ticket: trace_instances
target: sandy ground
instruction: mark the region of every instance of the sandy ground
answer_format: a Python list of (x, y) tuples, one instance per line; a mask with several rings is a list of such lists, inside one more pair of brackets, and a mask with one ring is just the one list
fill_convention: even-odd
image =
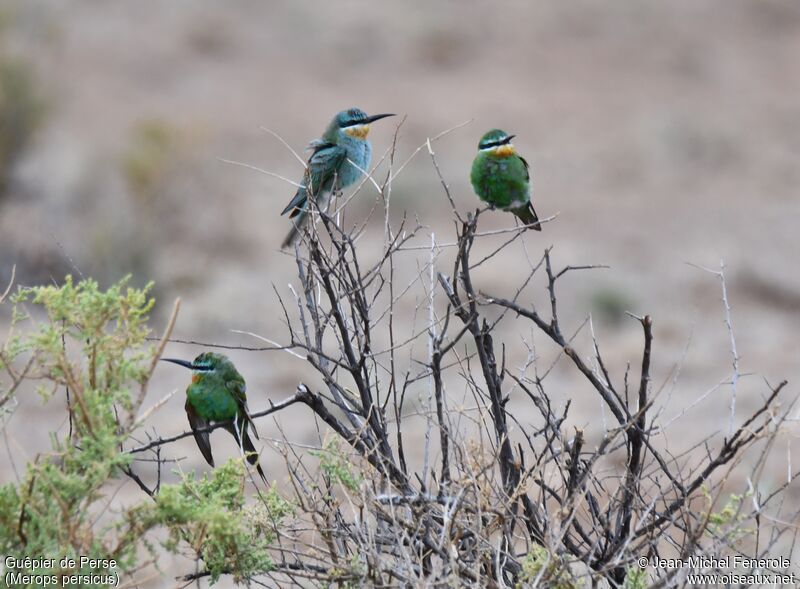
[[(175, 297), (183, 299), (176, 337), (252, 345), (253, 339), (231, 333), (236, 328), (286, 341), (272, 285), (285, 295), (295, 278), (294, 261), (277, 250), (288, 222), (279, 216), (293, 189), (278, 179), (220, 161), (235, 159), (297, 180), (302, 168), (287, 149), (259, 126), (273, 129), (298, 151), (321, 132), (334, 112), (350, 106), (406, 116), (398, 141), (398, 160), (402, 161), (428, 137), (468, 120), (472, 121), (435, 144), (439, 165), (462, 212), (477, 204), (468, 183), (468, 169), (481, 133), (495, 126), (516, 134), (516, 146), (532, 164), (536, 207), (541, 216), (558, 215), (541, 234), (526, 234), (523, 244), (533, 259), (552, 244), (555, 264), (603, 264), (611, 267), (566, 278), (560, 303), (567, 332), (577, 328), (590, 311), (611, 371), (620, 381), (627, 362), (638, 365), (642, 330), (634, 320), (607, 316), (608, 302), (655, 320), (654, 383), (671, 380), (676, 363), (682, 366), (664, 415), (677, 414), (731, 373), (731, 350), (717, 278), (691, 264), (717, 269), (723, 259), (742, 378), (737, 393), (739, 416), (756, 406), (770, 384), (788, 377), (792, 396), (797, 395), (800, 304), (797, 225), (800, 220), (800, 5), (788, 2), (680, 1), (667, 4), (582, 1), (573, 4), (446, 2), (225, 2), (178, 0), (151, 3), (12, 1), (4, 37), (6, 50), (29, 58), (48, 99), (48, 116), (32, 147), (17, 167), (11, 191), (0, 202), (0, 279), (6, 279), (14, 262), (24, 285), (79, 271), (108, 283), (132, 272), (137, 283), (156, 280), (155, 329), (161, 329)], [(393, 219), (405, 213), (427, 225), (415, 244), (453, 240), (452, 214), (424, 150), (393, 184)], [(313, 383), (315, 377), (301, 361), (285, 355), (232, 352), (248, 382), (253, 410), (290, 395), (300, 378)], [(62, 424), (62, 406), (25, 397), (6, 425), (18, 468), (49, 443), (25, 423)], [(570, 424), (597, 430), (598, 402), (563, 361), (550, 380), (553, 399), (574, 401)], [(730, 388), (722, 385), (673, 426), (677, 439), (727, 429)], [(515, 244), (502, 258), (481, 268), (478, 279), (501, 294), (512, 294), (527, 262), (522, 244)], [(132, 182), (129, 163), (150, 146), (141, 140), (142, 128), (155, 128), (167, 138), (144, 189)], [(179, 393), (154, 417), (153, 426), (164, 435), (185, 429)], [(296, 441), (317, 443), (315, 431), (300, 409), (280, 418)], [(185, 384), (185, 374), (165, 366), (158, 371), (150, 402)], [(518, 320), (506, 320), (501, 327), (518, 366), (526, 355), (518, 340), (531, 331)], [(371, 139), (379, 156), (389, 147), (398, 118), (376, 124)], [(796, 433), (773, 461), (769, 486), (785, 479), (787, 450), (799, 451)], [(174, 448), (184, 468), (206, 468), (191, 440)], [(376, 193), (368, 185), (348, 216), (365, 216)], [(495, 213), (486, 216), (485, 229), (510, 226), (511, 218)], [(6, 452), (0, 454), (0, 481), (14, 480)], [(362, 242), (366, 251), (381, 237), (380, 218)], [(192, 358), (198, 348), (174, 345), (168, 354)], [(233, 444), (218, 435), (218, 456), (234, 454)], [(545, 302), (542, 282), (532, 286), (530, 300)], [(261, 423), (266, 438), (279, 435), (275, 422)], [(530, 409), (521, 398), (513, 401), (523, 417)], [(554, 357), (541, 341), (544, 365)], [(451, 271), (446, 251), (438, 270)], [(586, 333), (577, 340), (588, 353)]]

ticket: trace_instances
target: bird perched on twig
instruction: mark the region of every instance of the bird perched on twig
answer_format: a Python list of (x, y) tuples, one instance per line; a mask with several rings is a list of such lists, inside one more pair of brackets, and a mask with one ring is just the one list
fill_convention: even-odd
[(473, 162), (471, 170), (471, 182), (474, 190), (480, 199), (490, 205), (515, 214), (524, 224), (537, 231), (541, 231), (541, 225), (531, 203), (530, 194), (530, 176), (528, 163), (516, 151), (511, 141), (515, 136), (495, 128), (483, 135), (478, 146), (479, 151)]
[(289, 214), (294, 226), (282, 243), (282, 249), (292, 245), (298, 238), (302, 227), (307, 219), (310, 207), (309, 198), (314, 201), (318, 209), (325, 210), (332, 194), (353, 184), (367, 171), (370, 165), (372, 151), (367, 136), (372, 122), (394, 115), (388, 114), (368, 115), (357, 107), (339, 112), (332, 120), (321, 139), (313, 140), (309, 146), (312, 151), (303, 179), (294, 196), (281, 214)]
[(245, 381), (234, 365), (225, 355), (209, 352), (199, 354), (192, 362), (180, 359), (164, 358), (160, 359), (192, 369), (192, 380), (186, 391), (185, 410), (198, 447), (209, 465), (214, 466), (209, 437), (210, 431), (200, 431), (213, 423), (226, 422), (224, 428), (231, 433), (250, 464), (255, 466), (265, 485), (267, 480), (260, 464), (258, 454), (248, 433), (248, 427), (252, 427), (253, 433), (258, 440), (258, 433), (249, 412), (247, 405)]

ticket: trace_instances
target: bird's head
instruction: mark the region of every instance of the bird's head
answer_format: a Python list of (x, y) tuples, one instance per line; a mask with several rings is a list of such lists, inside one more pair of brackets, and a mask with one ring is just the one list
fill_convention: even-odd
[(352, 138), (363, 140), (367, 138), (370, 128), (371, 123), (380, 119), (392, 116), (394, 114), (380, 114), (370, 116), (360, 109), (356, 108), (352, 108), (340, 112), (336, 115), (331, 123), (331, 127), (339, 133), (342, 133)]
[(479, 142), (478, 147), (480, 151), (488, 153), (498, 157), (507, 157), (516, 153), (516, 151), (511, 141), (516, 135), (510, 135), (499, 129), (493, 129), (482, 136)]
[(169, 362), (185, 367), (192, 371), (192, 381), (196, 383), (204, 380), (210, 377), (217, 377), (225, 379), (225, 374), (231, 370), (236, 372), (234, 365), (225, 355), (211, 352), (204, 352), (199, 355), (192, 361), (170, 358), (161, 358), (162, 361)]

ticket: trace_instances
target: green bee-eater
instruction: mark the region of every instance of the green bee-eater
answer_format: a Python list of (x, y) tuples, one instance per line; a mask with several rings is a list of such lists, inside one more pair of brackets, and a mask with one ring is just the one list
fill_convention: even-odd
[(186, 391), (185, 410), (198, 447), (209, 465), (214, 466), (208, 431), (199, 431), (211, 424), (219, 422), (226, 422), (224, 428), (231, 433), (250, 464), (255, 466), (263, 481), (267, 482), (259, 461), (257, 452), (248, 433), (248, 427), (252, 427), (254, 435), (258, 440), (258, 433), (249, 413), (247, 405), (245, 381), (234, 365), (225, 355), (209, 352), (199, 354), (192, 362), (179, 359), (162, 358), (162, 360), (180, 365), (192, 370), (192, 380)]
[(313, 199), (319, 209), (325, 211), (332, 194), (355, 183), (364, 173), (369, 171), (372, 149), (367, 137), (372, 122), (394, 115), (390, 114), (368, 115), (357, 107), (340, 112), (332, 119), (321, 139), (313, 140), (308, 147), (313, 151), (308, 161), (305, 174), (294, 196), (281, 214), (289, 213), (293, 223), (292, 229), (282, 243), (282, 248), (292, 245), (300, 234), (299, 230), (307, 219), (309, 208), (309, 196)]
[(471, 170), (471, 182), (474, 190), (481, 200), (494, 207), (514, 213), (524, 224), (540, 232), (541, 226), (530, 200), (530, 180), (529, 165), (516, 151), (511, 142), (514, 137), (497, 128), (484, 134), (478, 145), (479, 151), (473, 162)]

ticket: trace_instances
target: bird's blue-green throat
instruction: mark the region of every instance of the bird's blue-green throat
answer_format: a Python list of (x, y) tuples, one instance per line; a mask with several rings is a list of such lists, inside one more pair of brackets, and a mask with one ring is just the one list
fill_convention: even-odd
[(293, 223), (292, 229), (282, 243), (282, 249), (291, 245), (299, 238), (301, 228), (308, 218), (310, 205), (312, 199), (318, 209), (325, 211), (332, 194), (353, 184), (369, 170), (372, 152), (371, 146), (367, 138), (372, 122), (394, 115), (388, 114), (368, 115), (357, 107), (340, 112), (332, 119), (321, 139), (313, 140), (309, 146), (312, 151), (303, 179), (293, 198), (281, 213), (283, 215), (288, 213)]
[(511, 141), (515, 136), (495, 128), (483, 135), (478, 146), (479, 151), (473, 162), (471, 170), (471, 182), (474, 190), (480, 199), (490, 205), (515, 214), (524, 224), (537, 231), (541, 231), (541, 225), (531, 203), (531, 183), (528, 163), (516, 151)]
[(258, 439), (258, 433), (247, 408), (246, 387), (244, 379), (233, 364), (225, 355), (209, 352), (198, 355), (193, 361), (167, 358), (161, 360), (183, 366), (192, 370), (192, 380), (186, 391), (187, 396), (185, 406), (186, 413), (198, 447), (209, 465), (215, 466), (210, 444), (209, 431), (202, 431), (212, 423), (225, 423), (224, 428), (231, 433), (250, 464), (255, 466), (263, 481), (267, 482), (258, 458), (258, 454), (248, 433), (248, 428), (252, 428), (253, 433)]

